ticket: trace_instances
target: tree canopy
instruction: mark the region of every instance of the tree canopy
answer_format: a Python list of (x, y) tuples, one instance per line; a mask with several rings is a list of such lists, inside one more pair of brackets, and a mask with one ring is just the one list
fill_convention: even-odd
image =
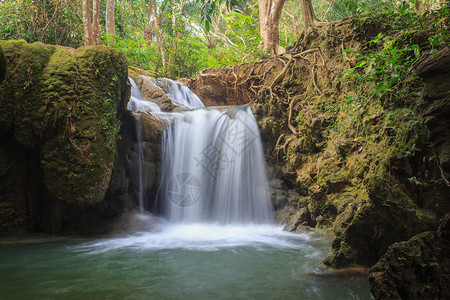
[[(201, 69), (254, 61), (285, 51), (286, 47), (294, 45), (300, 34), (308, 28), (323, 24), (318, 21), (327, 22), (399, 6), (394, 2), (359, 0), (335, 0), (331, 1), (317, 0), (279, 0), (275, 1), (259, 0), (198, 0), (194, 1), (178, 0), (79, 0), (75, 1), (61, 0), (1, 0), (0, 5), (0, 21), (3, 25), (0, 29), (0, 39), (24, 39), (29, 42), (40, 41), (46, 43), (76, 47), (86, 44), (104, 44), (124, 52), (131, 65), (156, 71), (162, 76), (179, 77), (188, 77)], [(429, 0), (418, 2), (408, 4), (410, 8), (421, 12), (444, 6), (443, 0)]]

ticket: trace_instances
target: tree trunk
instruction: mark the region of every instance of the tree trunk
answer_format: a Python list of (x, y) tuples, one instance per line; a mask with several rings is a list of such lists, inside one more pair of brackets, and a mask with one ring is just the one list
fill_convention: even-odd
[(300, 3), (303, 17), (304, 21), (305, 30), (316, 26), (316, 22), (320, 22), (319, 21), (315, 15), (312, 5), (311, 0), (300, 0)]
[(100, 43), (100, 29), (99, 25), (100, 15), (100, 8), (99, 1), (101, 0), (93, 0), (93, 11), (92, 30), (92, 40), (93, 38), (92, 44), (95, 45), (99, 45)]
[(92, 37), (91, 17), (90, 10), (90, 0), (82, 0), (83, 20), (84, 35), (85, 45), (91, 45)]
[(161, 58), (162, 63), (163, 73), (165, 73), (167, 68), (166, 65), (166, 60), (163, 41), (162, 32), (160, 25), (160, 17), (158, 14), (157, 9), (157, 5), (156, 0), (151, 0), (150, 4), (151, 6), (153, 18), (153, 22), (154, 22), (156, 36), (157, 46), (160, 52)]
[(270, 49), (272, 54), (280, 54), (284, 52), (284, 48), (279, 45), (279, 23), (282, 11), (284, 5), (286, 0), (259, 0), (259, 9), (260, 31), (261, 36), (263, 41), (263, 45), (264, 49)]
[(115, 16), (114, 12), (115, 6), (115, 0), (107, 0), (106, 5), (106, 29), (108, 45), (114, 41), (110, 37), (115, 35)]

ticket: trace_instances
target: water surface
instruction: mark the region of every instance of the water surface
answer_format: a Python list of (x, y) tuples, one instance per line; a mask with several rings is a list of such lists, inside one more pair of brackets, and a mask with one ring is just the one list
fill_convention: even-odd
[(5, 246), (0, 246), (0, 299), (371, 299), (366, 278), (349, 276), (321, 276), (314, 273), (320, 262), (329, 251), (329, 241), (318, 233), (294, 234), (282, 231), (281, 227), (265, 225), (227, 226), (209, 224), (173, 225), (161, 224), (152, 230), (119, 237), (72, 243), (53, 243)]

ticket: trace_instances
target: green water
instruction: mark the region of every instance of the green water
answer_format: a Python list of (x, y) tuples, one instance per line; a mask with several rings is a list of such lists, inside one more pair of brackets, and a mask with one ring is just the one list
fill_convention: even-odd
[(237, 228), (168, 228), (153, 232), (139, 233), (119, 238), (95, 240), (87, 242), (34, 244), (26, 245), (0, 246), (0, 299), (371, 299), (367, 278), (359, 277), (315, 274), (316, 267), (329, 251), (329, 242), (318, 234), (295, 235), (283, 232), (278, 228), (255, 228), (248, 229)]

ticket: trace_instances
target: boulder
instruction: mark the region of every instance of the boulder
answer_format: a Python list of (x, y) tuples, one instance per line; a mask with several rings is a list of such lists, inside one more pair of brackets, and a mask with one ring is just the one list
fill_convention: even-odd
[(101, 203), (109, 186), (116, 158), (119, 133), (129, 95), (129, 86), (127, 80), (127, 61), (123, 53), (100, 46), (91, 46), (75, 49), (38, 43), (29, 44), (23, 40), (0, 41), (8, 66), (6, 78), (0, 85), (0, 156), (2, 157), (0, 167), (0, 233), (39, 230), (54, 232), (59, 230), (81, 210), (89, 206)]
[(419, 234), (415, 236), (408, 241), (396, 243), (390, 246), (386, 254), (380, 259), (378, 263), (371, 268), (369, 274), (369, 280), (372, 294), (375, 299), (450, 299), (450, 213), (441, 218), (440, 224), (437, 231), (430, 231)]

